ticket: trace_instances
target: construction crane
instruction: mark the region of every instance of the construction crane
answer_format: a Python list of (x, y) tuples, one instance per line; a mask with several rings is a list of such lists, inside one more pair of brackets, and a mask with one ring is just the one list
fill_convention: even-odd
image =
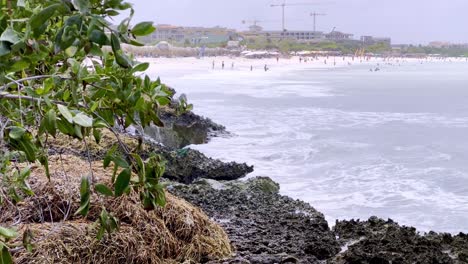
[(313, 17), (313, 31), (316, 32), (316, 17), (319, 16), (326, 16), (326, 14), (313, 12), (314, 13), (309, 14)]
[(271, 4), (271, 7), (281, 7), (282, 9), (282, 30), (285, 31), (285, 8), (291, 6), (301, 6), (318, 5), (323, 3), (286, 3), (286, 0), (283, 0), (285, 1), (281, 4)]

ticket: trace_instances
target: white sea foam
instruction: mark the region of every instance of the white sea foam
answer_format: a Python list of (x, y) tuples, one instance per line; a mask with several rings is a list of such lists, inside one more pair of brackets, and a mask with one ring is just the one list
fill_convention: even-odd
[(324, 213), (331, 224), (338, 218), (367, 218), (373, 215), (392, 218), (404, 224), (416, 226), (424, 231), (431, 229), (450, 232), (468, 231), (468, 114), (465, 100), (468, 95), (466, 89), (468, 65), (462, 64), (407, 64), (399, 68), (382, 68), (381, 73), (369, 73), (368, 68), (355, 67), (317, 72), (317, 67), (291, 64), (281, 67), (277, 67), (266, 73), (259, 70), (252, 72), (241, 65), (235, 70), (216, 71), (185, 68), (169, 75), (167, 82), (179, 91), (187, 94), (190, 102), (194, 103), (196, 112), (209, 117), (225, 126), (236, 136), (214, 138), (206, 145), (191, 146), (213, 157), (228, 161), (246, 162), (255, 166), (255, 171), (248, 177), (268, 175), (280, 183), (282, 193), (305, 200)]

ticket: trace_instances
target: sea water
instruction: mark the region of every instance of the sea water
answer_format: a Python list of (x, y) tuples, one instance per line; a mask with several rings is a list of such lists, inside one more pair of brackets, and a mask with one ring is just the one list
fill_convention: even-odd
[(268, 176), (281, 184), (281, 193), (308, 202), (325, 215), (331, 225), (336, 219), (367, 218), (374, 215), (393, 219), (401, 224), (414, 226), (423, 231), (433, 230), (441, 232), (468, 232), (468, 62), (424, 62), (416, 61), (390, 65), (380, 64), (380, 72), (371, 72), (375, 65), (365, 65), (319, 68), (301, 64), (273, 67), (267, 72), (245, 68), (220, 70), (209, 70), (209, 61), (205, 70), (196, 69), (191, 70), (183, 69), (151, 74), (161, 76), (164, 82), (176, 88), (179, 93), (185, 93), (194, 105), (194, 111), (226, 126), (233, 136), (213, 138), (207, 145), (190, 146), (212, 157), (227, 161), (245, 162), (256, 167), (250, 176)]

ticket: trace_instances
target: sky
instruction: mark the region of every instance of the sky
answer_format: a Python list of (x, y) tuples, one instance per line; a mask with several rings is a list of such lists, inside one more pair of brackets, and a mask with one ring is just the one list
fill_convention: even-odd
[[(454, 43), (468, 43), (468, 0), (303, 0), (286, 0), (286, 3), (303, 5), (286, 7), (286, 29), (293, 30), (313, 30), (313, 21), (310, 12), (326, 13), (326, 16), (317, 17), (317, 30), (326, 32), (330, 32), (335, 26), (337, 31), (355, 34), (353, 38), (358, 38), (363, 35), (369, 35), (379, 37), (391, 37), (394, 44), (426, 44), (431, 41), (448, 41)], [(285, 0), (128, 0), (134, 5), (135, 11), (134, 21), (153, 21), (157, 24), (169, 24), (185, 26), (219, 26), (246, 30), (249, 25), (241, 23), (244, 20), (262, 20), (266, 22), (258, 23), (266, 29), (281, 30), (281, 9), (270, 5), (281, 3)]]

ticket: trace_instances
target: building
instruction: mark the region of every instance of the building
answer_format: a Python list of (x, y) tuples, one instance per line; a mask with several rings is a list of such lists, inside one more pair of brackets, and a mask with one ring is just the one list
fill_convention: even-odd
[(238, 40), (238, 35), (236, 31), (237, 30), (220, 27), (205, 28), (203, 27), (185, 27), (184, 30), (185, 38), (189, 40), (192, 44), (201, 44), (220, 43), (227, 42), (231, 40)]
[(361, 39), (361, 43), (362, 43), (365, 45), (372, 45), (381, 43), (385, 44), (389, 46), (391, 46), (391, 38), (381, 37), (365, 36), (361, 36), (360, 41)]
[(263, 31), (263, 27), (262, 27), (258, 25), (252, 25), (250, 26), (249, 27), (249, 31), (254, 32), (259, 32)]
[(281, 31), (277, 30), (279, 31), (265, 31), (251, 32), (253, 31), (244, 32), (243, 35), (247, 37), (265, 37), (270, 39), (275, 40), (289, 39), (299, 41), (308, 41), (316, 39), (321, 39), (325, 38), (323, 32), (315, 31), (309, 31), (293, 30)]
[(353, 34), (344, 33), (339, 31), (333, 31), (325, 35), (325, 38), (329, 40), (336, 41), (343, 41), (352, 39), (353, 35)]
[(161, 41), (178, 42), (183, 42), (185, 39), (184, 29), (183, 27), (168, 25), (166, 24), (156, 25), (157, 30), (155, 30), (151, 36), (150, 35), (151, 40), (157, 42)]
[(200, 27), (187, 27), (168, 25), (166, 24), (156, 25), (157, 30), (146, 39), (147, 42), (153, 43), (162, 41), (166, 41), (173, 44), (177, 43), (181, 44), (183, 43), (200, 44), (223, 43), (232, 40), (238, 40), (238, 36), (237, 32), (233, 29), (229, 29), (221, 27), (214, 27), (210, 28)]

